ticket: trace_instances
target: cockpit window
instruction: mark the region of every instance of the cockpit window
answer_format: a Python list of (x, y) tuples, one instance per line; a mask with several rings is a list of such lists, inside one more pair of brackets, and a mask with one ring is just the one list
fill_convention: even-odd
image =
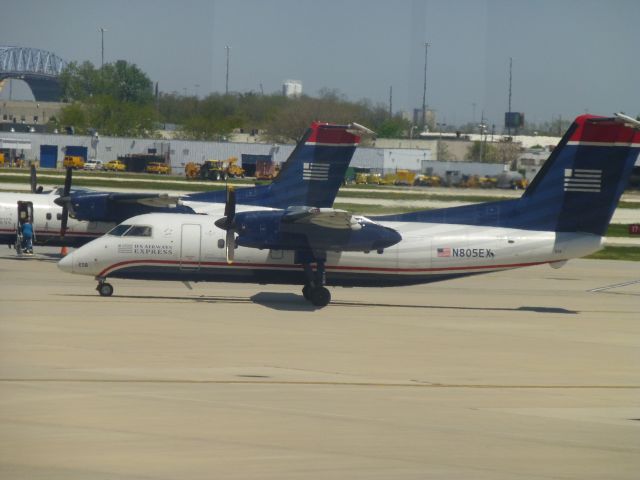
[(120, 224), (108, 232), (107, 235), (116, 236), (122, 236), (125, 232), (131, 228), (131, 225)]
[(149, 226), (144, 226), (134, 225), (123, 235), (125, 236), (148, 237), (152, 237), (152, 228)]

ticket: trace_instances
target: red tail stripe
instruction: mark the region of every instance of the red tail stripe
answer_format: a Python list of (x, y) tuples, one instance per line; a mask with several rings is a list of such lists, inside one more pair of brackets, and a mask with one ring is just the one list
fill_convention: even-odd
[(317, 122), (313, 122), (311, 127), (312, 132), (310, 136), (306, 141), (309, 142), (324, 144), (337, 144), (352, 145), (360, 143), (360, 137), (348, 132), (346, 126), (333, 125)]
[[(576, 118), (575, 122), (578, 126), (569, 139), (570, 142), (611, 143), (640, 143), (640, 131), (626, 126), (622, 123), (614, 119), (607, 121), (603, 117), (599, 117), (591, 115), (583, 115)], [(604, 119), (601, 121), (589, 121), (595, 119)]]

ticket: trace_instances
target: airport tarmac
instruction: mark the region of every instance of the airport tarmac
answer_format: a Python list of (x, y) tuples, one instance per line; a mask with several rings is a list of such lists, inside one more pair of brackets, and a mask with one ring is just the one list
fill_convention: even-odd
[(36, 258), (17, 259), (13, 250), (1, 249), (0, 260), (0, 478), (13, 480), (56, 479), (366, 479), (636, 479), (640, 468), (640, 263), (576, 259), (557, 271), (546, 266), (490, 274), (423, 286), (381, 289), (332, 289), (333, 304), (316, 311), (302, 299), (299, 287), (217, 284), (197, 284), (190, 290), (180, 283), (112, 280), (116, 292), (110, 299), (97, 296), (92, 278), (61, 273), (54, 263), (56, 249), (39, 248)]

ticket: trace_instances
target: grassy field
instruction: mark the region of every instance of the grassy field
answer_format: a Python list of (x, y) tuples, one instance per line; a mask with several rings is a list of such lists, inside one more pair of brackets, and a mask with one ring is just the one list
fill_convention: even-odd
[(640, 247), (607, 247), (585, 258), (596, 259), (620, 260), (631, 261), (640, 261)]

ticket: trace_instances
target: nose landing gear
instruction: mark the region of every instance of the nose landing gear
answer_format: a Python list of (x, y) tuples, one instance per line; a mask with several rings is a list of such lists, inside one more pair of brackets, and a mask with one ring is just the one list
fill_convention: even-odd
[(104, 297), (108, 297), (112, 295), (114, 290), (112, 285), (108, 283), (103, 280), (100, 280), (96, 288), (96, 289), (100, 295)]

